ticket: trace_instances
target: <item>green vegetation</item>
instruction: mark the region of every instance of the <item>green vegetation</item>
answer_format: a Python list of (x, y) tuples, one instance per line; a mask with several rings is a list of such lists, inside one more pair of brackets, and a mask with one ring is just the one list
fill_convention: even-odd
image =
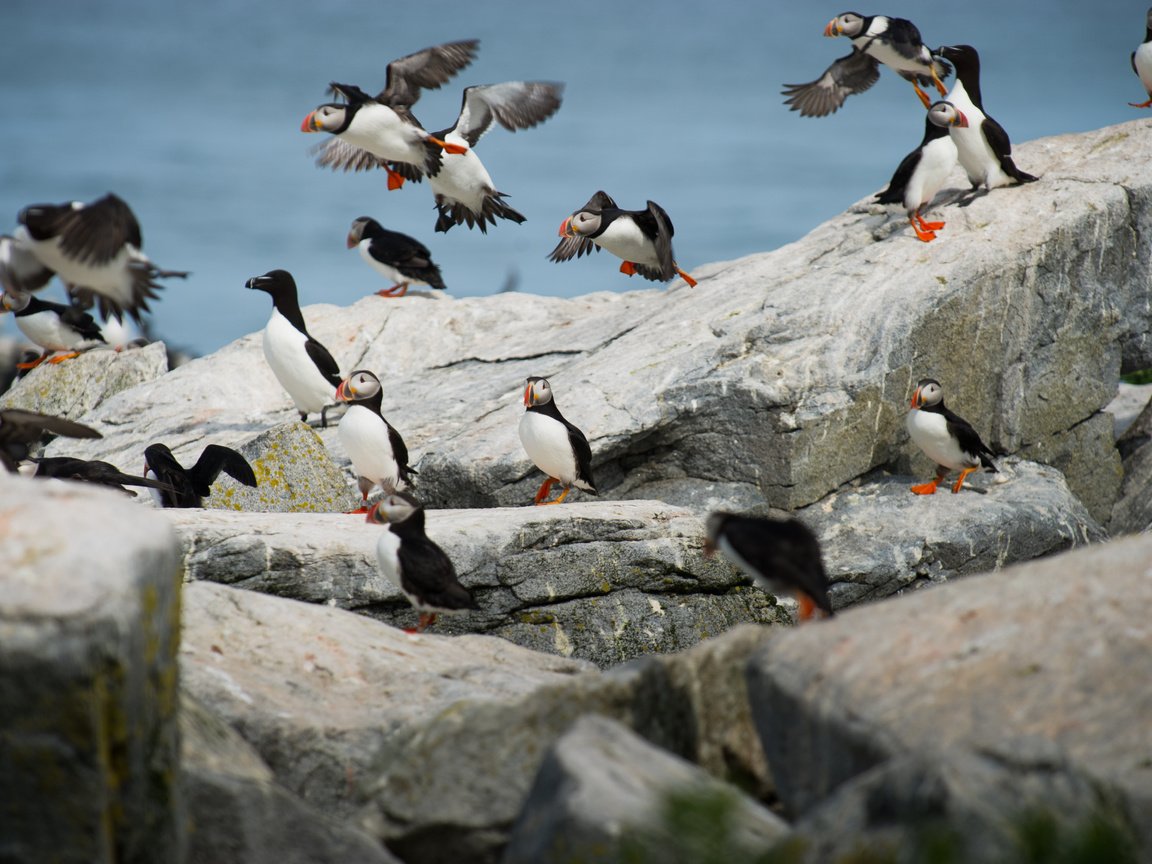
[(1120, 377), (1122, 381), (1129, 384), (1136, 385), (1152, 384), (1152, 369), (1146, 369), (1125, 374)]

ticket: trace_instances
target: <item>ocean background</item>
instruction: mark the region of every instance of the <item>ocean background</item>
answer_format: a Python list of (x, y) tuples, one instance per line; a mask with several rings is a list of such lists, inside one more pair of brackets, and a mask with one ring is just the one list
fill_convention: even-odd
[[(113, 190), (131, 205), (142, 225), (146, 253), (162, 267), (193, 271), (188, 280), (169, 280), (151, 319), (155, 333), (173, 346), (204, 354), (264, 325), (270, 310), (267, 296), (242, 288), (247, 278), (281, 267), (295, 274), (303, 303), (349, 304), (385, 285), (344, 242), (351, 221), (365, 214), (428, 245), (454, 297), (486, 295), (508, 288), (554, 296), (655, 287), (617, 273), (618, 261), (606, 254), (555, 265), (547, 261), (562, 219), (602, 188), (628, 209), (658, 201), (674, 220), (676, 257), (684, 269), (778, 248), (881, 187), (923, 134), (923, 111), (910, 86), (886, 69), (877, 84), (828, 118), (802, 118), (782, 105), (781, 84), (810, 81), (852, 46), (846, 39), (824, 39), (821, 30), (843, 7), (805, 2), (723, 2), (587, 0), (575, 3), (418, 3), (286, 0), (0, 0), (0, 106), (0, 233), (11, 233), (19, 209), (36, 202), (89, 201)], [(426, 182), (388, 193), (384, 173), (340, 174), (316, 168), (308, 151), (322, 137), (299, 132), (302, 117), (324, 100), (328, 81), (352, 82), (374, 93), (383, 87), (388, 62), (434, 43), (479, 37), (478, 59), (441, 90), (425, 92), (414, 112), (430, 131), (453, 124), (463, 87), (520, 78), (566, 82), (564, 106), (549, 122), (516, 135), (494, 126), (477, 150), (510, 204), (529, 218), (522, 226), (503, 221), (486, 235), (460, 227), (434, 234), (435, 212)], [(1145, 4), (1056, 0), (1043, 4), (981, 0), (928, 5), (894, 1), (862, 12), (909, 17), (930, 45), (971, 43), (981, 51), (984, 105), (1017, 142), (1149, 116), (1126, 104), (1146, 98), (1128, 58), (1144, 36)], [(0, 316), (0, 333), (17, 333), (10, 316)], [(64, 290), (56, 283), (42, 296), (60, 300)]]

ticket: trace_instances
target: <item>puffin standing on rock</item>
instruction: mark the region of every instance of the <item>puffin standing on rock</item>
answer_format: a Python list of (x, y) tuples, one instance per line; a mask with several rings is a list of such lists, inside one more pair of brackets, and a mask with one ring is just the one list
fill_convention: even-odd
[(276, 378), (292, 399), (303, 423), (309, 414), (320, 412), (322, 428), (327, 428), (326, 411), (333, 402), (335, 389), (342, 382), (339, 366), (327, 349), (309, 334), (299, 305), (297, 287), (291, 273), (278, 269), (246, 281), (246, 288), (267, 292), (273, 299), (273, 312), (264, 330), (262, 343), (264, 355)]
[(153, 494), (158, 504), (166, 508), (198, 508), (203, 506), (202, 498), (210, 496), (211, 486), (222, 471), (246, 486), (257, 488), (257, 480), (251, 467), (243, 455), (231, 448), (219, 445), (207, 445), (193, 467), (185, 468), (175, 457), (166, 445), (158, 443), (145, 448), (145, 477), (154, 477), (166, 488), (160, 488)]
[[(547, 475), (535, 496), (534, 504), (561, 504), (573, 486), (594, 495), (598, 495), (592, 476), (590, 446), (583, 432), (564, 418), (556, 405), (548, 379), (540, 377), (527, 377), (524, 395), (525, 411), (519, 423), (519, 436), (523, 446), (532, 462)], [(559, 497), (551, 502), (545, 501), (553, 484), (558, 482), (564, 487)]]
[(358, 248), (361, 256), (372, 268), (395, 283), (391, 288), (378, 290), (377, 295), (384, 297), (401, 297), (405, 295), (410, 284), (444, 290), (445, 286), (438, 266), (432, 261), (430, 252), (422, 243), (408, 235), (383, 228), (376, 220), (369, 217), (360, 217), (353, 222), (347, 238), (347, 248)]
[[(33, 295), (8, 292), (0, 299), (0, 311), (10, 311), (14, 313), (17, 326), (30, 341), (43, 349), (43, 355), (28, 363), (17, 363), (17, 369), (33, 369), (46, 360), (54, 365), (77, 356), (83, 351), (106, 342), (99, 327), (91, 316), (77, 307), (44, 301)], [(58, 351), (68, 352), (52, 357), (53, 353)]]
[(823, 564), (819, 542), (810, 529), (796, 518), (783, 520), (740, 515), (715, 511), (707, 517), (705, 550), (708, 555), (717, 550), (750, 576), (757, 586), (768, 593), (795, 597), (799, 605), (798, 617), (800, 621), (810, 620), (818, 608), (827, 616), (833, 615), (828, 589), (828, 580)]
[(912, 486), (910, 490), (919, 495), (933, 494), (950, 470), (960, 470), (960, 475), (951, 490), (954, 494), (959, 492), (966, 478), (982, 466), (994, 474), (998, 470), (990, 458), (995, 455), (982, 441), (972, 426), (945, 406), (941, 384), (933, 379), (922, 379), (917, 385), (912, 397), (910, 410), (906, 416), (906, 426), (913, 441), (938, 466), (933, 480)]
[(351, 403), (339, 426), (339, 438), (350, 458), (358, 478), (358, 486), (362, 494), (362, 506), (351, 513), (366, 513), (369, 492), (377, 485), (387, 494), (407, 489), (411, 484), (411, 476), (417, 472), (408, 465), (408, 450), (401, 436), (382, 415), (382, 386), (377, 376), (368, 370), (357, 370), (341, 383), (336, 392), (337, 400)]
[(381, 572), (399, 588), (419, 614), (417, 627), (404, 629), (408, 633), (419, 633), (434, 622), (439, 614), (448, 614), (480, 608), (470, 591), (459, 582), (453, 564), (441, 547), (427, 537), (425, 530), (425, 510), (416, 499), (402, 493), (392, 493), (374, 505), (368, 513), (367, 522), (386, 525), (386, 529), (377, 542), (377, 560)]
[(875, 196), (878, 202), (884, 204), (894, 203), (903, 205), (918, 239), (928, 243), (936, 238), (935, 232), (944, 228), (945, 222), (925, 222), (920, 213), (921, 209), (928, 206), (947, 179), (957, 161), (957, 149), (947, 129), (936, 125), (928, 115), (925, 119), (925, 132), (920, 146), (902, 160), (886, 189)]
[(1139, 78), (1149, 98), (1143, 103), (1129, 103), (1130, 107), (1147, 108), (1152, 107), (1152, 7), (1146, 13), (1146, 32), (1145, 39), (1131, 55), (1131, 63), (1133, 70)]

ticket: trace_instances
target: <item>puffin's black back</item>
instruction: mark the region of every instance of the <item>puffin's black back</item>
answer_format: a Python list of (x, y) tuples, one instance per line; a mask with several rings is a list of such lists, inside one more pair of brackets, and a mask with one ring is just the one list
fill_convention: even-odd
[(724, 536), (737, 554), (767, 580), (775, 579), (800, 589), (812, 599), (817, 607), (831, 615), (832, 609), (828, 591), (828, 581), (818, 540), (809, 528), (797, 519), (782, 520), (727, 514), (720, 524), (717, 533)]
[(398, 552), (402, 589), (428, 606), (443, 610), (475, 609), (479, 607), (471, 592), (459, 582), (454, 566), (443, 549), (426, 536), (424, 510), (421, 506), (405, 521), (389, 524), (389, 529), (401, 540)]

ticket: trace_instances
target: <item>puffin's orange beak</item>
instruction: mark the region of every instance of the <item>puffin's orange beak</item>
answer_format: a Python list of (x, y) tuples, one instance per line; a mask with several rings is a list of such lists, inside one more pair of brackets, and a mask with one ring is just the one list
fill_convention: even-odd
[(837, 23), (836, 19), (832, 19), (825, 28), (823, 35), (826, 37), (835, 37), (840, 35), (837, 27)]
[(315, 123), (315, 112), (313, 111), (308, 114), (304, 119), (301, 125), (301, 131), (306, 133), (317, 132), (318, 128)]
[(350, 395), (347, 387), (348, 381), (344, 379), (338, 386), (335, 393), (335, 397), (337, 401), (350, 401)]
[(526, 388), (524, 394), (524, 404), (526, 407), (531, 405), (532, 387), (531, 383)]
[(574, 236), (571, 227), (571, 217), (567, 217), (562, 223), (559, 229), (558, 236), (567, 237)]
[(962, 128), (968, 127), (969, 123), (967, 117), (960, 110), (956, 110), (954, 119), (952, 125)]
[(921, 392), (919, 388), (917, 388), (912, 397), (911, 402), (911, 409), (919, 409), (921, 402)]
[(355, 239), (353, 234), (350, 232), (347, 237), (346, 243), (348, 249), (355, 248), (358, 244), (357, 240)]

